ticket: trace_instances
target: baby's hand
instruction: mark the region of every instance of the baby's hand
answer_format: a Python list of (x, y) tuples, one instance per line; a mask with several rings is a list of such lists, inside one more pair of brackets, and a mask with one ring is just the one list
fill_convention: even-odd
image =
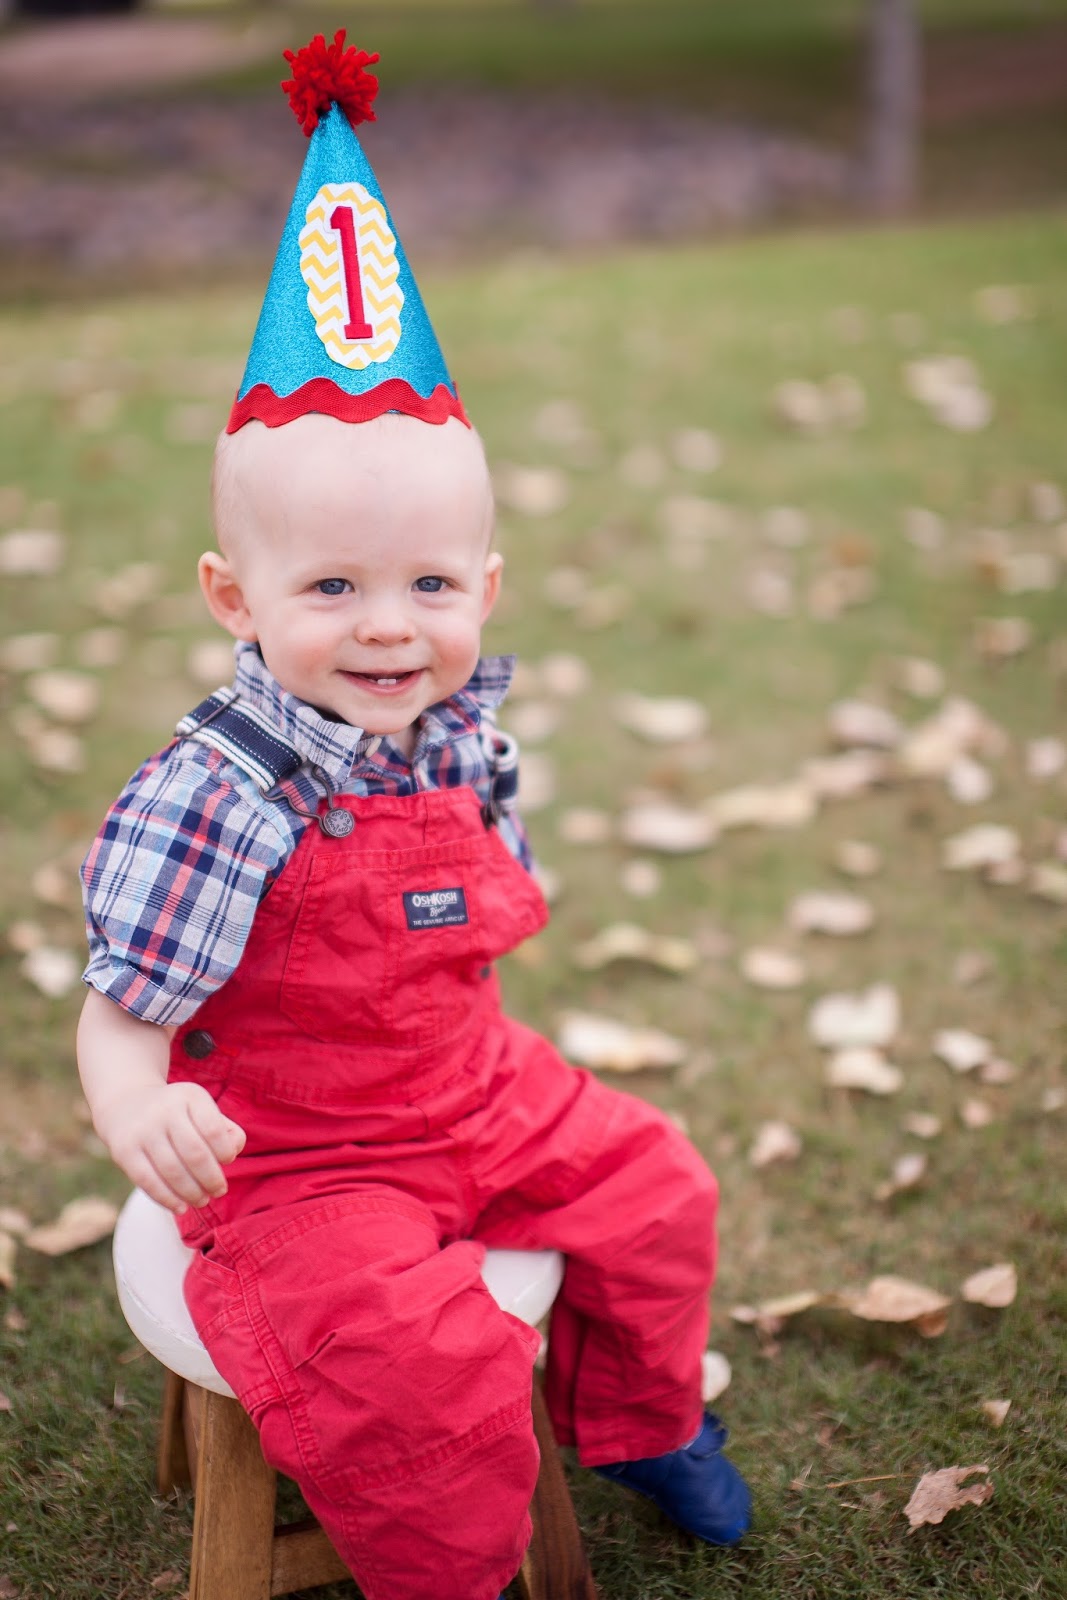
[(229, 1164), (245, 1145), (245, 1131), (221, 1112), (206, 1089), (195, 1083), (175, 1082), (139, 1088), (111, 1110), (101, 1134), (111, 1156), (129, 1178), (155, 1200), (176, 1213), (205, 1204), (210, 1197), (224, 1195), (227, 1187), (221, 1164)]

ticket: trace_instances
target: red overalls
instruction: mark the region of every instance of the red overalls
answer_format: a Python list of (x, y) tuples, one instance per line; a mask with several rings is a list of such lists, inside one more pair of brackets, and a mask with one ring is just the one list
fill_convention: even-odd
[(696, 1152), (661, 1112), (568, 1066), (545, 1040), (501, 1014), (492, 963), (547, 920), (542, 896), (465, 788), (339, 800), (356, 820), (347, 838), (331, 838), (312, 824), (261, 905), (237, 973), (175, 1034), (169, 1078), (200, 1081), (248, 1134), (244, 1151), (228, 1170), (228, 1194), (180, 1218), (184, 1239), (198, 1251), (185, 1283), (190, 1310), (208, 1350), (259, 1428), (265, 1458), (296, 1481), (369, 1600), (495, 1600), (521, 1564), (538, 1461), (530, 1417), (531, 1372), (539, 1335), (498, 1308), (479, 1277), (486, 1245), (558, 1249), (567, 1255), (564, 1283), (553, 1312), (546, 1392), (555, 1432), (587, 1465), (659, 1454), (692, 1438), (701, 1423), (700, 1372), (714, 1264), (715, 1181)]

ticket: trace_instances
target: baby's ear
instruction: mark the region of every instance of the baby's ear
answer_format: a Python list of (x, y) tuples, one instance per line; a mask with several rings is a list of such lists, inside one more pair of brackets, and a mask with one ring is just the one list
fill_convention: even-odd
[(205, 552), (198, 562), (198, 578), (208, 608), (215, 620), (236, 638), (248, 642), (257, 642), (257, 633), (237, 577), (228, 561), (216, 552)]
[(481, 621), (485, 622), (494, 607), (500, 591), (504, 561), (500, 552), (491, 552), (486, 561), (484, 576), (484, 585)]

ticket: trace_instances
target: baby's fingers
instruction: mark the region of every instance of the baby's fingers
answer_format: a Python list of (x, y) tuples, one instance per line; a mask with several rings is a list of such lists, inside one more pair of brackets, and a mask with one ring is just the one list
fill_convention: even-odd
[[(220, 1165), (207, 1139), (193, 1120), (191, 1112), (170, 1127), (170, 1144), (183, 1169), (184, 1181), (176, 1184), (188, 1197), (194, 1206), (202, 1205), (210, 1196), (220, 1196), (226, 1192), (226, 1182)], [(191, 1192), (188, 1185), (194, 1186)]]
[(205, 1093), (202, 1099), (198, 1097), (188, 1108), (189, 1116), (194, 1127), (206, 1142), (214, 1157), (222, 1164), (228, 1164), (238, 1155), (244, 1146), (246, 1137), (243, 1129), (220, 1111), (214, 1101)]

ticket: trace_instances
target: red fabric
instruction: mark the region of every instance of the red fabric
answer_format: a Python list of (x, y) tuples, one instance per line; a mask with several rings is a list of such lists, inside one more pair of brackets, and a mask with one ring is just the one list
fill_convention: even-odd
[(350, 394), (328, 379), (316, 377), (286, 396), (279, 396), (265, 383), (256, 384), (245, 396), (235, 400), (226, 431), (232, 434), (250, 420), (259, 420), (271, 428), (281, 426), (309, 412), (326, 414), (347, 422), (365, 422), (391, 411), (401, 412), (432, 424), (442, 424), (453, 416), (469, 427), (470, 423), (459, 396), (444, 384), (438, 384), (428, 397), (422, 397), (406, 380), (390, 379), (361, 395)]
[[(569, 1067), (543, 1038), (501, 1015), (492, 961), (541, 926), (547, 916), (538, 889), (482, 818), (470, 788), (370, 799), (342, 798), (356, 825), (343, 841), (310, 827), (260, 909), (239, 971), (174, 1037), (170, 1077), (201, 1080), (249, 1135), (223, 1198), (181, 1219), (183, 1235), (197, 1251), (185, 1290), (200, 1336), (258, 1426), (266, 1459), (295, 1478), (369, 1600), (494, 1600), (517, 1571), (529, 1533), (528, 1507), (538, 1468), (529, 1404), (536, 1333), (497, 1307), (478, 1276), (486, 1245), (561, 1249), (568, 1263), (552, 1318), (546, 1390), (555, 1431), (587, 1464), (659, 1454), (691, 1438), (700, 1424), (700, 1371), (714, 1258), (715, 1181), (695, 1151), (660, 1112)], [(427, 897), (446, 893), (451, 921), (433, 925)]]
[(285, 50), (282, 55), (292, 68), (292, 77), (280, 84), (307, 137), (315, 130), (321, 115), (335, 102), (339, 104), (353, 127), (377, 119), (371, 107), (379, 86), (377, 78), (364, 69), (380, 60), (378, 53), (370, 54), (353, 46), (345, 48), (345, 29), (339, 29), (328, 47), (322, 34), (318, 34), (305, 46), (296, 52)]

